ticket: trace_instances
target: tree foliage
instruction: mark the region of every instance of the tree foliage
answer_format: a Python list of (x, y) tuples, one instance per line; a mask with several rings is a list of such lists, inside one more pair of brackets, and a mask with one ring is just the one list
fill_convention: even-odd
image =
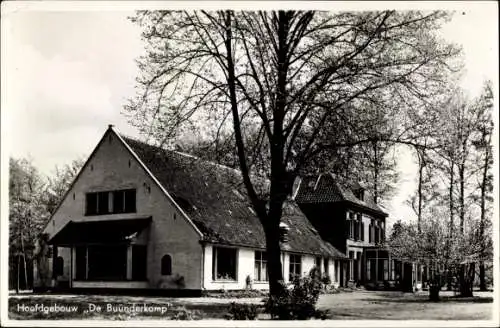
[[(40, 260), (40, 253), (44, 253), (42, 257), (46, 256), (47, 252), (46, 244), (40, 249), (41, 244), (39, 242), (43, 239), (42, 232), (48, 220), (66, 192), (83, 163), (80, 158), (62, 168), (56, 167), (54, 176), (46, 176), (39, 172), (30, 160), (10, 158), (9, 165), (9, 242), (10, 275), (24, 275), (25, 288), (29, 287), (28, 277), (32, 276), (27, 271), (35, 260)], [(46, 261), (38, 261), (38, 269), (39, 275), (43, 269), (48, 272)], [(20, 257), (26, 272), (18, 272), (20, 267)]]
[(54, 172), (52, 176), (47, 177), (46, 198), (47, 196), (46, 203), (47, 209), (50, 214), (53, 214), (59, 204), (75, 178), (84, 164), (84, 158), (79, 158), (74, 160), (70, 163), (62, 166), (56, 166)]
[(460, 88), (452, 89), (442, 107), (436, 110), (435, 131), (429, 136), (437, 146), (432, 149), (416, 148), (419, 162), (419, 188), (411, 200), (420, 222), (431, 220), (439, 213), (440, 229), (446, 231), (446, 241), (442, 257), (443, 265), (450, 274), (449, 281), (452, 274), (459, 276), (461, 294), (471, 296), (475, 270), (475, 265), (479, 262), (481, 286), (485, 290), (484, 263), (492, 261), (492, 233), (491, 229), (492, 195), (492, 158), (491, 137), (493, 129), (492, 112), (493, 108), (491, 82), (487, 81), (481, 94), (476, 99), (470, 99)]
[(15, 159), (11, 158), (9, 162), (10, 169), (9, 192), (9, 254), (21, 253), (28, 258), (32, 258), (35, 246), (37, 235), (41, 230), (49, 215), (44, 202), (44, 192), (46, 183), (43, 177), (28, 159)]
[[(403, 113), (427, 106), (428, 100), (439, 95), (455, 64), (457, 48), (440, 40), (435, 32), (449, 17), (447, 12), (393, 11), (350, 12), (288, 11), (217, 12), (197, 11), (140, 11), (131, 19), (142, 28), (146, 54), (138, 60), (140, 73), (137, 79), (138, 93), (125, 108), (125, 112), (140, 131), (163, 145), (186, 135), (206, 140), (215, 152), (226, 151), (235, 156), (249, 198), (264, 227), (269, 256), (270, 293), (279, 289), (279, 282), (282, 278), (278, 237), (283, 204), (291, 190), (295, 177), (307, 170), (309, 163), (338, 149), (371, 142), (419, 143), (414, 121)], [(254, 177), (270, 180), (268, 189), (261, 193), (256, 191)], [(368, 128), (379, 124), (377, 131)], [(390, 119), (397, 108), (399, 114)]]

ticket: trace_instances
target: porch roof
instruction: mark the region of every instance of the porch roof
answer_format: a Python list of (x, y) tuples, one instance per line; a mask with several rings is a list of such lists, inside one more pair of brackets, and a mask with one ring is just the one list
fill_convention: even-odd
[(56, 234), (48, 241), (49, 244), (58, 245), (85, 244), (92, 243), (109, 243), (124, 242), (135, 233), (139, 233), (151, 223), (151, 216), (145, 217), (126, 219), (112, 219), (85, 221), (70, 221)]

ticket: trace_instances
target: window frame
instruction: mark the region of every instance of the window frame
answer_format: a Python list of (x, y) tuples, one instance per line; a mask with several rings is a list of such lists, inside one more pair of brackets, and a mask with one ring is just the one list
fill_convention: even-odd
[[(219, 246), (213, 246), (212, 251), (212, 281), (219, 282), (223, 281), (226, 282), (238, 282), (239, 257), (238, 248)], [(223, 250), (234, 252), (234, 278), (227, 279), (219, 278), (218, 267), (218, 255), (220, 249), (225, 249)]]
[(54, 271), (54, 276), (56, 277), (60, 276), (64, 276), (64, 259), (61, 255), (57, 256), (55, 260)]
[(172, 256), (169, 254), (165, 254), (161, 257), (160, 266), (160, 272), (161, 276), (171, 276), (172, 274)]
[[(93, 216), (115, 214), (137, 213), (137, 188), (128, 188), (126, 189), (122, 189), (102, 191), (86, 192), (85, 195), (85, 216)], [(105, 207), (101, 207), (103, 200), (106, 204)], [(121, 209), (117, 209), (117, 205), (121, 205)], [(116, 200), (121, 197), (121, 203)], [(96, 204), (90, 207), (91, 202)], [(95, 200), (91, 199), (95, 196)]]
[(292, 281), (293, 279), (296, 275), (301, 276), (302, 276), (302, 255), (300, 254), (289, 254), (289, 281)]
[[(257, 250), (254, 252), (254, 281), (259, 282), (268, 282), (269, 280), (267, 263), (268, 263), (267, 257), (267, 253), (264, 251), (259, 251)], [(265, 270), (263, 269), (263, 265), (265, 262)], [(265, 254), (265, 258), (264, 260), (264, 256)], [(255, 274), (256, 272), (257, 274), (256, 276)], [(264, 279), (261, 278), (264, 277)]]

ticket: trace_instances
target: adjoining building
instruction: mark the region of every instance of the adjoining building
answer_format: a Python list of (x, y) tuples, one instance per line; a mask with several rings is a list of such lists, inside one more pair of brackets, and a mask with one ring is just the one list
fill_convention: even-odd
[(340, 274), (340, 285), (345, 286), (362, 286), (373, 289), (400, 289), (410, 291), (418, 286), (422, 280), (421, 268), (412, 262), (401, 261), (393, 257), (385, 244), (387, 212), (375, 202), (371, 194), (358, 183), (349, 187), (343, 186), (336, 181), (332, 175), (324, 174), (317, 177), (309, 177), (302, 179), (299, 189), (295, 198), (296, 202), (323, 238), (348, 257), (348, 261), (343, 262)]

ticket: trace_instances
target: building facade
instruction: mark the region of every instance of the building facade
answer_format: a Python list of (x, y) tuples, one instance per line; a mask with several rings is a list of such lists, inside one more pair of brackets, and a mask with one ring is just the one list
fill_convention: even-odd
[[(44, 232), (53, 251), (47, 259), (49, 272), (35, 271), (39, 286), (50, 275), (49, 288), (89, 289), (136, 289), (193, 291), (248, 288), (267, 289), (268, 283), (264, 233), (259, 220), (252, 209), (239, 182), (240, 178), (238, 171), (177, 152), (170, 151), (121, 136), (110, 126), (77, 176), (45, 228)], [(294, 274), (305, 275), (315, 266), (335, 284), (341, 284), (344, 253), (323, 238), (292, 200), (285, 204), (285, 214), (282, 220), (288, 228), (287, 241), (281, 245), (284, 282), (290, 282)]]
[(322, 238), (330, 243), (337, 249), (346, 254), (348, 260), (342, 263), (339, 282), (341, 286), (362, 286), (373, 289), (396, 289), (409, 291), (417, 288), (422, 279), (421, 268), (412, 263), (405, 263), (393, 258), (385, 245), (386, 227), (386, 219), (388, 215), (365, 189), (358, 184), (348, 187), (341, 185), (328, 173), (317, 177), (302, 178), (295, 199), (300, 208), (319, 232)]

